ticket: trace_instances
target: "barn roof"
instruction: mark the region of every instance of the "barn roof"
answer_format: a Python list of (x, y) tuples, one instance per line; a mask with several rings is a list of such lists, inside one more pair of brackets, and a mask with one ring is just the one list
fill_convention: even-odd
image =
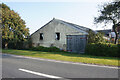
[(68, 22), (58, 19), (54, 19), (57, 21), (59, 21), (59, 22), (71, 27), (72, 27), (80, 31), (80, 32), (84, 32), (84, 33), (88, 34), (87, 31), (91, 30), (91, 29), (81, 26), (79, 26), (79, 25)]
[(53, 19), (43, 26), (33, 33), (32, 32), (31, 36), (38, 31), (47, 25), (51, 22), (54, 21), (54, 20), (64, 24), (77, 30), (86, 34), (88, 34), (87, 30), (88, 31), (90, 30), (94, 31), (92, 29), (81, 26), (80, 26), (76, 24), (71, 23), (58, 19), (53, 18)]

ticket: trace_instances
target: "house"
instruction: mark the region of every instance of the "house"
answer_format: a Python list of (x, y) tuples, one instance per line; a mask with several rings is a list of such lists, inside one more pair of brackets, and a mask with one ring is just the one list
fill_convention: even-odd
[(111, 33), (111, 29), (108, 29), (104, 30), (97, 30), (95, 31), (103, 33), (105, 37), (109, 37), (110, 33)]
[(33, 46), (40, 46), (49, 47), (54, 46), (60, 48), (62, 50), (66, 50), (70, 52), (83, 53), (84, 53), (86, 42), (87, 37), (86, 36), (88, 35), (88, 31), (91, 29), (81, 26), (71, 23), (61, 20), (53, 18), (53, 19), (46, 24), (42, 27), (36, 31), (32, 34), (31, 35), (32, 42)]
[[(108, 29), (104, 30), (97, 30), (95, 31), (100, 32), (104, 34), (104, 38), (111, 42), (114, 42), (116, 35), (114, 31), (112, 30), (114, 29)], [(118, 36), (118, 40), (120, 37), (120, 26), (118, 26), (117, 28)]]
[(108, 29), (104, 30), (96, 30), (96, 32), (100, 32), (104, 34), (104, 38), (109, 41), (110, 41), (111, 31), (111, 29)]

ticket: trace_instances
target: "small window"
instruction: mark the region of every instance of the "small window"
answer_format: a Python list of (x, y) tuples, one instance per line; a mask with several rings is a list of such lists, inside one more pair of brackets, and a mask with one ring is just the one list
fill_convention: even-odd
[(105, 34), (108, 36), (109, 36), (109, 34)]
[(60, 40), (60, 33), (56, 33), (56, 40)]
[(43, 33), (40, 33), (40, 40), (43, 40)]

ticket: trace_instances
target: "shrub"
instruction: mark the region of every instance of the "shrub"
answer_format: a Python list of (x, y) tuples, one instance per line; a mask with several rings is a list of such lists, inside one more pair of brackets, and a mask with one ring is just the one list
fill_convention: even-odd
[(118, 44), (118, 57), (120, 57), (120, 44)]
[(89, 32), (88, 30), (89, 35), (88, 36), (88, 43), (94, 43), (105, 42), (104, 35), (103, 33), (99, 32), (96, 33), (90, 30)]
[(30, 48), (30, 50), (39, 51), (52, 52), (61, 52), (61, 50), (59, 48), (55, 47), (49, 47), (37, 46), (39, 47), (34, 47)]
[(118, 46), (116, 44), (106, 43), (90, 43), (92, 44), (87, 44), (86, 49), (85, 55), (86, 54), (98, 56), (102, 56), (113, 57), (118, 57), (119, 56), (118, 51)]

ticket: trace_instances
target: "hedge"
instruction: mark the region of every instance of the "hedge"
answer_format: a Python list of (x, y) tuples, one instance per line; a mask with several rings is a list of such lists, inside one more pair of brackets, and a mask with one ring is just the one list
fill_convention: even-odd
[(49, 47), (37, 46), (39, 47), (35, 47), (29, 48), (29, 50), (38, 51), (51, 52), (61, 52), (61, 50), (59, 48), (55, 47)]
[(120, 56), (119, 52), (117, 51), (120, 49), (120, 45), (118, 48), (118, 45), (109, 43), (90, 43), (92, 44), (87, 44), (85, 54), (93, 55), (98, 56), (103, 56), (112, 57), (116, 57)]

